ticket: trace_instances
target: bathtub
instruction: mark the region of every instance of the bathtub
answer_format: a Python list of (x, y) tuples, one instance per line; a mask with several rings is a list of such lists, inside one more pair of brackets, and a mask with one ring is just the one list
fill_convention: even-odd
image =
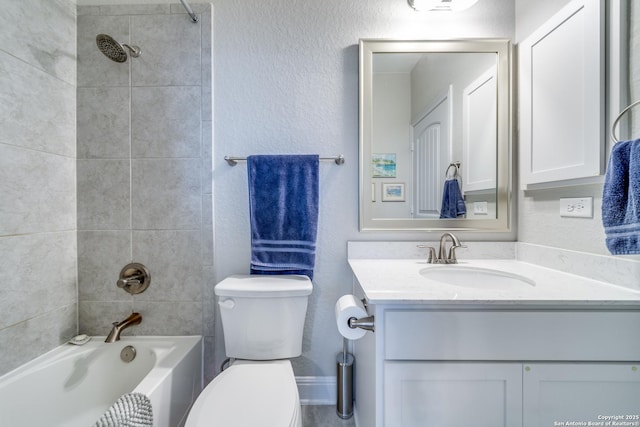
[[(65, 344), (0, 377), (0, 427), (32, 427), (39, 426), (90, 427), (122, 395), (129, 392), (143, 393), (151, 399), (155, 427), (176, 427), (184, 424), (188, 410), (202, 388), (202, 345), (200, 336), (176, 336), (172, 337), (122, 337), (120, 341), (108, 344), (104, 342), (104, 337), (96, 337), (82, 346)], [(127, 363), (121, 360), (120, 353), (126, 346), (133, 346), (137, 352), (135, 358)]]

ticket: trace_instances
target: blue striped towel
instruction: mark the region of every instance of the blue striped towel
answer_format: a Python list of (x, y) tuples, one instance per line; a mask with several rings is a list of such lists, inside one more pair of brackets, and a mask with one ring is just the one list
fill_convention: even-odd
[(260, 155), (247, 157), (250, 207), (251, 241), (251, 274), (303, 274), (312, 279), (315, 262), (315, 257), (319, 200), (318, 171), (319, 155)]
[(444, 186), (442, 197), (442, 204), (440, 218), (457, 218), (466, 214), (466, 207), (457, 178), (446, 179)]
[(612, 255), (619, 255), (640, 254), (640, 138), (639, 140), (619, 142), (615, 144), (612, 150), (605, 177), (605, 181), (603, 189), (602, 216), (606, 237), (606, 244)]

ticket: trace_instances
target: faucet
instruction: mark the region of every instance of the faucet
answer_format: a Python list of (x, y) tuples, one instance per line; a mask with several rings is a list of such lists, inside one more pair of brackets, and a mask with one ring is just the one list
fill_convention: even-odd
[[(463, 246), (458, 239), (453, 233), (447, 232), (442, 235), (440, 240), (438, 260), (439, 258), (440, 263), (451, 264), (457, 264), (458, 262), (455, 255), (455, 249)], [(449, 250), (448, 254), (446, 254), (446, 244), (447, 238), (450, 238), (452, 242), (452, 245)]]
[(120, 340), (120, 335), (123, 330), (128, 328), (128, 327), (140, 324), (142, 320), (141, 314), (134, 311), (131, 315), (121, 322), (115, 322), (112, 324), (113, 326), (109, 334), (105, 340), (106, 343), (112, 343)]
[[(455, 250), (461, 247), (465, 247), (453, 233), (447, 232), (442, 235), (440, 239), (439, 250), (437, 255), (434, 247), (423, 245), (418, 245), (419, 248), (428, 248), (429, 253), (427, 262), (431, 264), (457, 264), (458, 262), (455, 255)], [(452, 244), (447, 254), (446, 245), (447, 241), (450, 237)]]

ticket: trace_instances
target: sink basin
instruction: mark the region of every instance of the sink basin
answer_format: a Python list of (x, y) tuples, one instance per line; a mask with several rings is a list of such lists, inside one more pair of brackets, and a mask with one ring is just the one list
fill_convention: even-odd
[(535, 282), (527, 277), (512, 273), (494, 269), (470, 266), (450, 265), (433, 265), (435, 266), (422, 269), (419, 273), (425, 278), (455, 286), (478, 289), (489, 289), (494, 290), (507, 289), (511, 290), (515, 287), (528, 287), (535, 286)]

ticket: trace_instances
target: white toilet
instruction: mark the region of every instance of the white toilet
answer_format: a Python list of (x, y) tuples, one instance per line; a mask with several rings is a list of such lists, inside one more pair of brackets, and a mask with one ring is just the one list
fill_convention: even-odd
[(222, 426), (227, 427), (302, 427), (302, 422), (298, 391), (292, 367), (289, 358), (300, 356), (302, 349), (302, 338), (308, 298), (312, 290), (312, 284), (308, 277), (295, 275), (241, 275), (228, 277), (216, 285), (214, 293), (218, 296), (227, 356), (235, 360), (204, 389), (194, 404), (184, 427)]

